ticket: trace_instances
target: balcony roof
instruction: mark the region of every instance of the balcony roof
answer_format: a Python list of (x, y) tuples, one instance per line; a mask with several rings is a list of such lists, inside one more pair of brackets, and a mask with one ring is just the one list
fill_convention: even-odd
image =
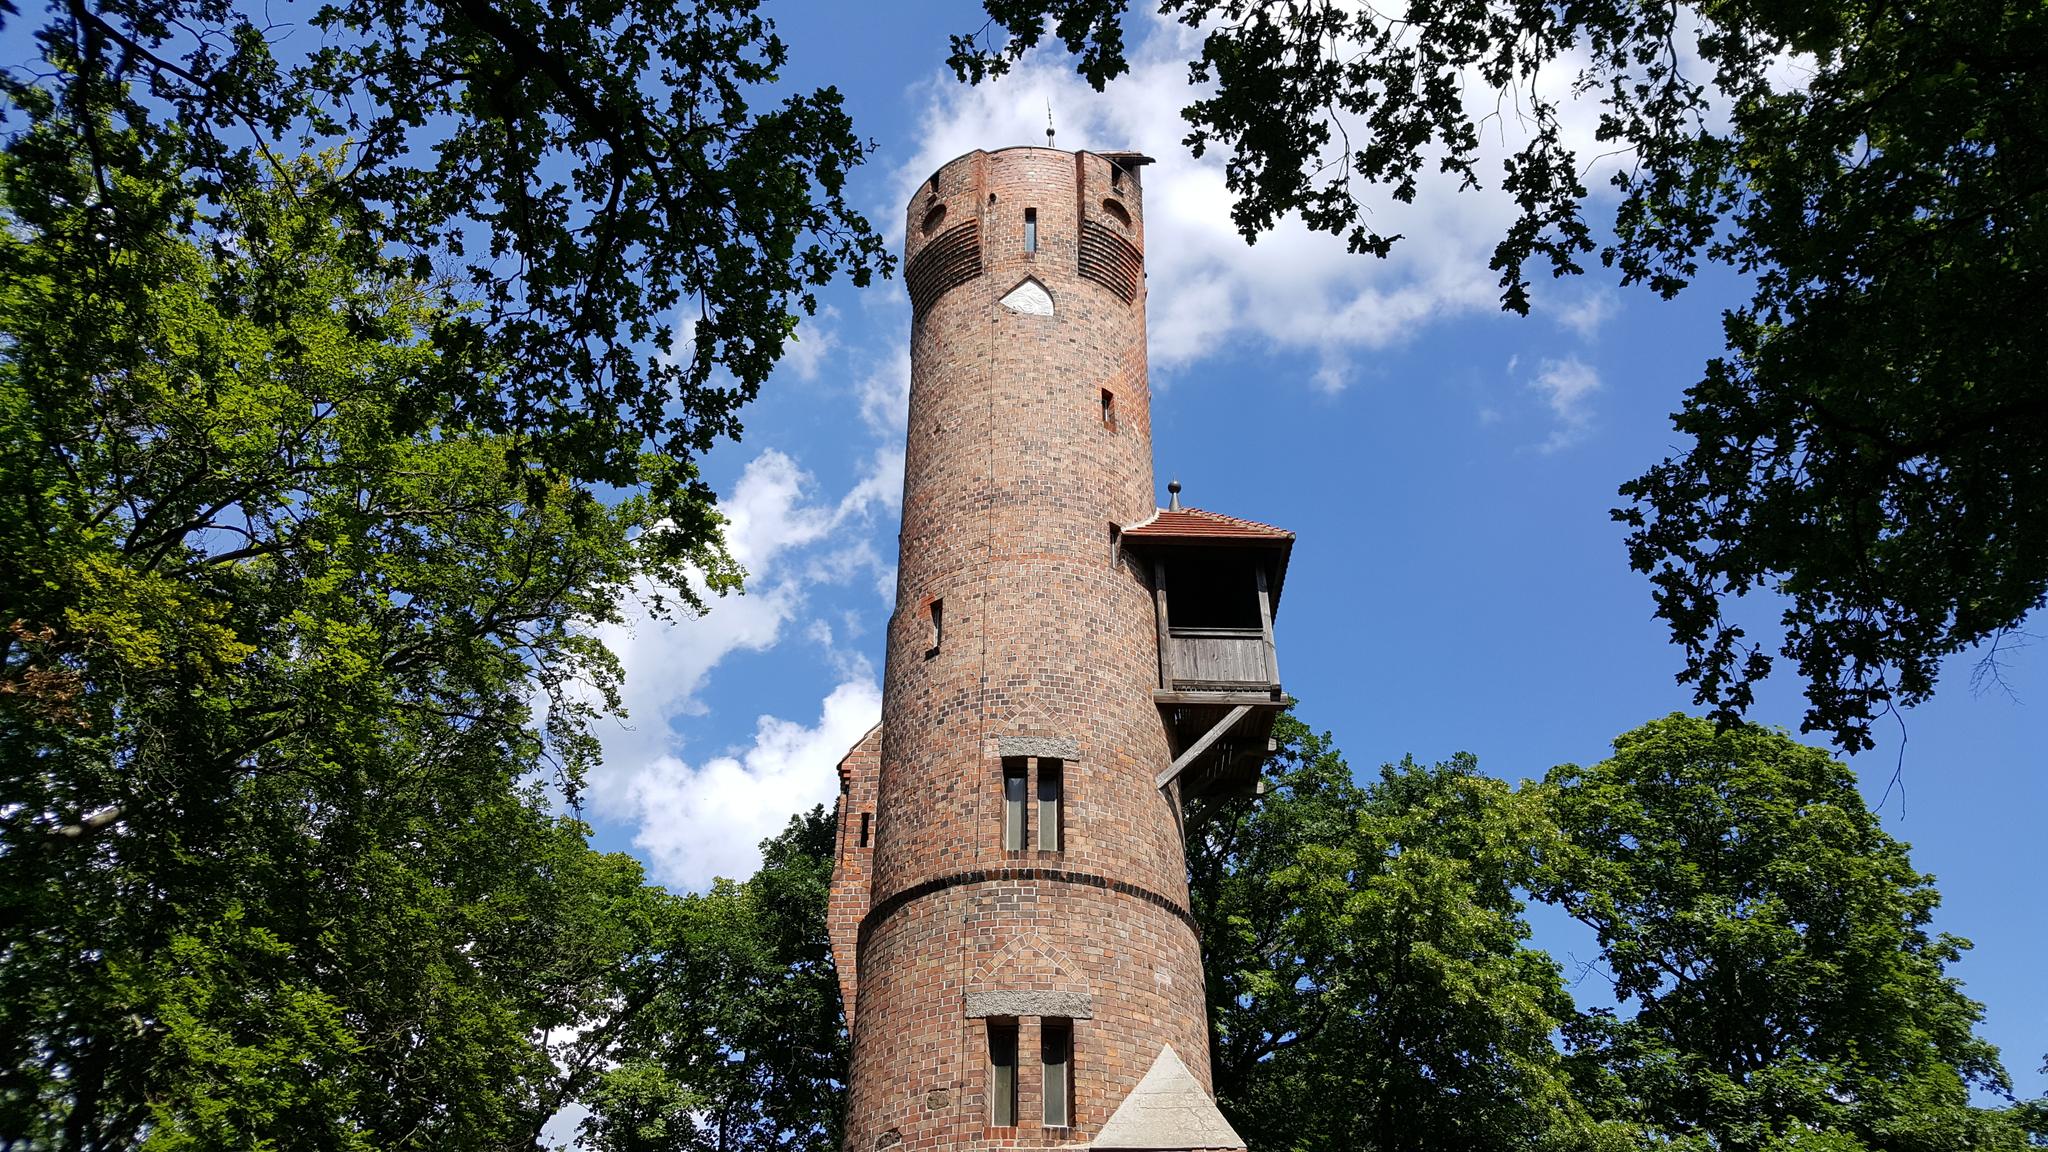
[(1255, 521), (1194, 508), (1169, 507), (1156, 510), (1150, 518), (1123, 527), (1122, 536), (1127, 544), (1143, 550), (1148, 547), (1195, 547), (1256, 548), (1278, 553), (1271, 571), (1271, 610), (1276, 619), (1295, 533), (1284, 529)]
[(1290, 531), (1255, 521), (1193, 508), (1159, 508), (1148, 519), (1123, 527), (1125, 537), (1162, 541), (1264, 544), (1285, 546), (1293, 542), (1295, 535)]

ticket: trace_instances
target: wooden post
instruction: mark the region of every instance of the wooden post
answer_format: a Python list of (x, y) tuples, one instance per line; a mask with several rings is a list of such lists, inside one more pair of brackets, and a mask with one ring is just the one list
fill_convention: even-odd
[(1160, 687), (1167, 690), (1173, 687), (1175, 669), (1169, 623), (1167, 586), (1163, 561), (1154, 561), (1155, 610), (1159, 653)]
[(1264, 642), (1267, 670), (1270, 683), (1277, 687), (1280, 681), (1277, 665), (1277, 655), (1274, 641), (1271, 605), (1265, 563), (1259, 562), (1255, 566), (1258, 603)]

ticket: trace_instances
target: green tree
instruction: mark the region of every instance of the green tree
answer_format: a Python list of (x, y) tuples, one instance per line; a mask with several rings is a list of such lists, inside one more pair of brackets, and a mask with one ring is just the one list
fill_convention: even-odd
[(1906, 846), (1882, 832), (1845, 765), (1784, 735), (1747, 725), (1720, 731), (1712, 721), (1674, 715), (1617, 737), (1612, 757), (1589, 767), (1561, 766), (1543, 785), (1562, 833), (1540, 878), (1541, 894), (1596, 931), (1621, 1010), (1596, 1010), (1574, 1025), (1571, 1042), (1602, 1069), (1585, 1090), (1591, 1103), (1635, 1122), (1645, 1147), (1756, 1151), (1798, 1148), (1903, 1152), (2024, 1146), (2009, 1117), (1970, 1107), (1970, 1088), (2009, 1092), (1996, 1051), (1972, 1032), (1982, 1012), (1947, 971), (1969, 944), (1925, 929), (1939, 900), (1930, 878), (1911, 869)]
[[(1724, 723), (1739, 718), (1774, 659), (1734, 618), (1732, 601), (1762, 587), (1783, 595), (1781, 654), (1797, 663), (1810, 703), (1804, 724), (1852, 750), (1868, 746), (1872, 717), (1931, 694), (1942, 658), (2005, 634), (2048, 600), (2048, 402), (2040, 371), (2048, 336), (2034, 315), (2048, 265), (2048, 94), (2036, 80), (2048, 51), (2048, 11), (2033, 0), (1908, 0), (1888, 4), (1448, 3), (1421, 0), (1395, 8), (1311, 1), (1159, 0), (1159, 13), (1199, 30), (1186, 142), (1196, 154), (1223, 147), (1237, 225), (1252, 240), (1287, 213), (1381, 257), (1400, 239), (1376, 230), (1366, 189), (1411, 202), (1425, 165), (1450, 173), (1462, 191), (1482, 184), (1487, 117), (1518, 114), (1525, 132), (1497, 176), (1518, 212), (1493, 254), (1506, 309), (1527, 311), (1530, 262), (1570, 275), (1587, 252), (1667, 297), (1715, 260), (1754, 278), (1753, 299), (1725, 316), (1728, 355), (1713, 360), (1674, 418), (1693, 446), (1623, 486), (1631, 563), (1652, 578), (1658, 613), (1686, 655), (1681, 676)], [(1078, 69), (1099, 89), (1124, 70), (1128, 0), (983, 0), (1001, 43), (956, 36), (951, 62), (964, 79), (996, 75), (1051, 33), (1079, 56)], [(1598, 147), (1629, 158), (1612, 179), (1619, 203), (1604, 245), (1585, 218), (1584, 162), (1568, 145), (1544, 75), (1571, 76), (1575, 95), (1599, 103)]]
[[(775, 94), (788, 51), (754, 0), (486, 3), (475, 0), (339, 0), (295, 13), (212, 0), (142, 0), (114, 5), (52, 0), (34, 34), (43, 61), (0, 71), (0, 91), (17, 119), (67, 133), (89, 175), (91, 238), (66, 276), (94, 276), (170, 228), (210, 244), (234, 233), (233, 205), (257, 187), (290, 181), (286, 157), (333, 149), (342, 159), (322, 182), (296, 189), (341, 225), (342, 258), (369, 276), (453, 279), (469, 306), (437, 316), (414, 337), (440, 352), (442, 366), (392, 413), (407, 432), (434, 418), (509, 436), (517, 459), (534, 458), (578, 481), (649, 491), (684, 531), (671, 537), (683, 549), (707, 539), (702, 490), (692, 472), (650, 464), (648, 451), (684, 461), (740, 429), (737, 412), (765, 380), (818, 287), (843, 271), (859, 284), (890, 264), (880, 237), (842, 198), (846, 175), (868, 156), (834, 89)], [(135, 276), (101, 275), (101, 287), (132, 303), (160, 286)], [(689, 338), (670, 346), (684, 316)]]
[[(629, 860), (590, 852), (582, 824), (558, 814), (597, 750), (587, 722), (618, 707), (618, 664), (592, 637), (630, 587), (658, 587), (669, 610), (738, 586), (693, 455), (730, 433), (821, 283), (885, 267), (879, 239), (840, 199), (845, 173), (866, 155), (830, 89), (751, 103), (776, 80), (785, 50), (749, 0), (691, 6), (339, 3), (310, 12), (314, 32), (254, 24), (248, 6), (169, 0), (125, 5), (56, 4), (39, 13), (40, 66), (0, 73), (8, 125), (0, 160), (0, 1131), (8, 1147), (498, 1148), (532, 1146), (548, 1117), (592, 1088), (667, 954), (674, 910)], [(693, 317), (692, 340), (662, 355), (679, 309)]]
[(1379, 781), (1361, 788), (1332, 744), (1288, 715), (1276, 730), (1282, 749), (1268, 772), (1272, 790), (1262, 799), (1221, 801), (1191, 814), (1189, 857), (1193, 907), (1202, 928), (1214, 1044), (1212, 1064), (1218, 1101), (1253, 1149), (1600, 1148), (1609, 1138), (1574, 1102), (1564, 1060), (1551, 1038), (1573, 1012), (1554, 961), (1529, 946), (1516, 886), (1524, 883), (1544, 830), (1542, 813), (1500, 781), (1479, 775), (1470, 756), (1427, 768), (1408, 761), (1383, 768)]
[[(2028, 1137), (2033, 1147), (2048, 1147), (2048, 1094), (2032, 1100), (2021, 1102), (2014, 1108), (2012, 1119)], [(2041, 1071), (2048, 1075), (2048, 1062), (2044, 1062)]]
[(548, 1116), (587, 1084), (571, 1043), (553, 1052), (545, 1038), (604, 1025), (658, 946), (659, 891), (643, 888), (637, 864), (589, 851), (580, 822), (555, 815), (544, 782), (574, 788), (596, 747), (583, 723), (616, 697), (617, 664), (589, 635), (637, 575), (680, 581), (685, 558), (721, 588), (734, 579), (713, 537), (679, 548), (646, 497), (610, 503), (519, 451), (514, 437), (469, 428), (433, 384), (450, 367), (427, 335), (463, 307), (447, 286), (366, 273), (322, 189), (336, 165), (293, 161), (281, 183), (221, 195), (212, 210), (226, 229), (203, 242), (182, 233), (194, 209), (174, 182), (121, 174), (120, 196), (157, 214), (161, 227), (111, 253), (98, 245), (106, 204), (77, 137), (43, 120), (0, 153), (0, 534), (0, 602), (11, 625), (0, 654), (0, 1144), (63, 1149), (150, 1147), (457, 1148), (531, 1145)]
[(683, 898), (653, 998), (618, 1035), (620, 1059), (604, 1073), (592, 1097), (592, 1114), (583, 1126), (587, 1146), (607, 1152), (738, 1152), (743, 1149), (838, 1152), (849, 1048), (826, 928), (830, 877), (836, 846), (833, 817), (822, 808), (793, 818), (783, 833), (763, 843), (764, 865), (744, 884), (721, 880), (708, 892)]

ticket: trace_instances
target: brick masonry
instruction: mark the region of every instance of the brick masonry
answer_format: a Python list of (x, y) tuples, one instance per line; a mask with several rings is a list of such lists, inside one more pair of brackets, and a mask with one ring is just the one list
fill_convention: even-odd
[[(1179, 816), (1152, 780), (1172, 759), (1156, 705), (1158, 640), (1148, 586), (1113, 546), (1112, 528), (1154, 513), (1143, 282), (1084, 272), (1083, 229), (1109, 229), (1141, 257), (1144, 218), (1138, 174), (1101, 155), (1023, 148), (967, 154), (940, 168), (907, 205), (906, 267), (926, 245), (974, 221), (980, 249), (978, 275), (928, 276), (912, 334), (912, 376), (897, 600), (888, 635), (883, 721), (841, 764), (840, 845), (829, 923), (854, 1041), (848, 1150), (1068, 1147), (1088, 1140), (1169, 1043), (1206, 1088), (1208, 1049), (1199, 944), (1189, 917)], [(1018, 1016), (1018, 1125), (990, 1126), (985, 1019), (967, 1011), (1011, 993), (1045, 993), (1012, 1003), (1087, 1003), (1092, 1014), (1073, 1021), (1073, 1126), (1049, 1130), (1040, 1124), (1039, 1018)], [(1002, 834), (1003, 758), (1018, 755), (1063, 757), (1063, 840), (1057, 853), (1033, 847), (1006, 852)], [(998, 302), (1030, 276), (1052, 296), (1052, 315), (1011, 310)], [(1025, 250), (1025, 210), (1036, 210), (1037, 251)], [(868, 847), (857, 845), (861, 813), (874, 814)], [(1104, 422), (1103, 391), (1113, 393), (1114, 426)]]
[(847, 753), (838, 766), (840, 793), (836, 811), (837, 851), (828, 902), (828, 934), (836, 960), (844, 1013), (849, 1031), (853, 1028), (856, 1010), (856, 947), (860, 924), (870, 908), (870, 866), (872, 857), (874, 804), (881, 754), (881, 727), (878, 723)]

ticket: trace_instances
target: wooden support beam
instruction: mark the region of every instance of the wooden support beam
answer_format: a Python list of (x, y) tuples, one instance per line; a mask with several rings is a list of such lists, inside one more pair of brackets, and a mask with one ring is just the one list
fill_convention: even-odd
[(1161, 689), (1171, 689), (1174, 678), (1174, 665), (1172, 643), (1169, 624), (1168, 603), (1165, 569), (1163, 562), (1155, 561), (1153, 565), (1155, 598), (1155, 613), (1158, 643), (1158, 654)]
[(1268, 678), (1269, 683), (1277, 685), (1281, 682), (1277, 666), (1277, 657), (1273, 634), (1273, 625), (1266, 565), (1262, 561), (1255, 564), (1257, 600), (1262, 628)]
[(1155, 786), (1163, 788), (1175, 780), (1191, 764), (1202, 755), (1252, 711), (1252, 705), (1241, 704), (1234, 708), (1197, 741), (1179, 754), (1170, 766), (1156, 777)]

